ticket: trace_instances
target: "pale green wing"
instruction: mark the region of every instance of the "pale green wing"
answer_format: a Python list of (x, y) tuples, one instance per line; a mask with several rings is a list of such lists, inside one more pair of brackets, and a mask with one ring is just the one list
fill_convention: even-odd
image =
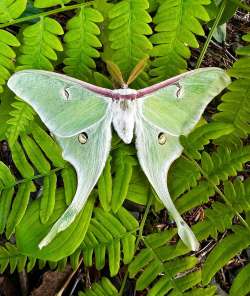
[(111, 101), (107, 96), (111, 95), (111, 90), (105, 89), (56, 73), (38, 70), (26, 70), (15, 73), (9, 80), (8, 83), (9, 88), (14, 91), (16, 95), (31, 105), (51, 132), (57, 136), (66, 137), (72, 136), (78, 134), (86, 128), (96, 123), (104, 117)]
[(218, 68), (205, 68), (188, 72), (142, 90), (138, 91), (141, 98), (138, 100), (141, 105), (142, 115), (145, 119), (161, 129), (173, 135), (178, 136), (182, 134), (187, 135), (197, 123), (209, 102), (217, 95), (230, 83), (230, 79), (224, 71)]
[(63, 150), (63, 158), (69, 161), (76, 169), (78, 180), (78, 184), (77, 191), (72, 202), (66, 211), (54, 225), (46, 237), (41, 242), (39, 245), (40, 249), (50, 243), (57, 234), (65, 229), (73, 222), (77, 215), (82, 209), (90, 193), (97, 181), (103, 169), (110, 150), (111, 140), (111, 119), (112, 115), (110, 111), (104, 119), (88, 129), (84, 129), (84, 135), (87, 140), (86, 144), (80, 144), (78, 135), (69, 138), (61, 137), (57, 137), (58, 140)]
[(188, 247), (193, 250), (197, 250), (199, 248), (199, 244), (190, 228), (189, 227), (182, 218), (176, 208), (169, 194), (167, 186), (167, 172), (172, 162), (179, 157), (182, 151), (182, 147), (179, 142), (178, 138), (167, 133), (162, 134), (162, 129), (159, 129), (148, 122), (139, 115), (136, 121), (136, 143), (138, 158), (141, 166), (149, 181), (157, 194), (177, 224), (179, 236)]
[(112, 91), (95, 86), (66, 76), (50, 72), (35, 70), (26, 70), (15, 73), (9, 80), (8, 85), (16, 94), (33, 107), (50, 131), (55, 134), (63, 150), (63, 157), (71, 163), (76, 170), (78, 179), (78, 184), (76, 193), (71, 204), (59, 220), (54, 225), (48, 234), (41, 242), (38, 246), (41, 248), (47, 245), (60, 232), (67, 228), (74, 220), (83, 207), (90, 193), (97, 181), (103, 169), (110, 149), (111, 137), (111, 101)]

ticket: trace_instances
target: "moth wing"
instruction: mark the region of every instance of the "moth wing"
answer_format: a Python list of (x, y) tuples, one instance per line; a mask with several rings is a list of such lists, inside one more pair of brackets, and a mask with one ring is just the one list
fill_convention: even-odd
[[(138, 158), (141, 166), (149, 181), (157, 194), (175, 221), (177, 225), (179, 235), (182, 240), (190, 249), (195, 250), (199, 249), (199, 244), (192, 231), (182, 218), (176, 208), (169, 194), (167, 186), (167, 173), (170, 166), (175, 159), (179, 157), (183, 149), (179, 141), (178, 137), (168, 134), (170, 133), (161, 134), (162, 130), (150, 123), (142, 117), (138, 115), (136, 122), (136, 143)], [(163, 145), (159, 144), (159, 134), (163, 135), (161, 140), (164, 142), (164, 136), (166, 141)]]
[(216, 68), (205, 68), (188, 72), (139, 91), (139, 96), (143, 96), (138, 100), (141, 104), (142, 114), (143, 117), (154, 125), (171, 134), (176, 136), (188, 134), (198, 122), (208, 103), (226, 87), (230, 82), (230, 78), (222, 69)]
[(63, 150), (63, 158), (69, 161), (73, 165), (76, 170), (78, 179), (78, 185), (77, 190), (72, 202), (65, 212), (53, 226), (52, 228), (45, 238), (40, 242), (39, 247), (41, 248), (49, 244), (58, 233), (64, 230), (73, 222), (77, 215), (83, 208), (90, 193), (97, 181), (103, 169), (110, 150), (111, 140), (111, 111), (103, 119), (93, 126), (83, 131), (87, 137), (87, 141), (84, 145), (80, 143), (77, 136), (67, 138), (63, 137), (57, 137), (58, 140)]
[(112, 91), (92, 85), (64, 75), (40, 70), (26, 70), (15, 73), (9, 80), (8, 83), (9, 88), (19, 97), (31, 105), (51, 132), (57, 136), (64, 137), (68, 137), (76, 135), (92, 125), (103, 119), (107, 111), (109, 105), (111, 101), (107, 96), (111, 95)]

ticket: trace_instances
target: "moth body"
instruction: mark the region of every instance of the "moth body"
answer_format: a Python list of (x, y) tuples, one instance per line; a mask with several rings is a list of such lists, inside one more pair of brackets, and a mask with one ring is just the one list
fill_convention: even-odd
[(124, 89), (120, 89), (114, 90), (114, 93), (117, 98), (112, 101), (112, 120), (113, 126), (120, 138), (127, 144), (131, 143), (133, 137), (135, 121), (136, 103), (136, 101), (132, 99), (121, 98), (124, 96), (133, 95), (137, 96), (136, 95), (137, 91), (132, 89), (126, 88)]

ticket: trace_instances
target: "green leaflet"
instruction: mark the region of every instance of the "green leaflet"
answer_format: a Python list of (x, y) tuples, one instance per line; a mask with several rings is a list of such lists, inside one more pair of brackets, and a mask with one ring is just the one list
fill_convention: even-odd
[(9, 243), (6, 243), (5, 246), (0, 246), (0, 272), (2, 273), (6, 270), (7, 266), (10, 266), (10, 273), (12, 273), (15, 271), (16, 267), (20, 273), (24, 268), (26, 263), (27, 257), (20, 254), (16, 247), (13, 245)]
[(105, 167), (98, 181), (98, 193), (100, 202), (102, 206), (105, 211), (109, 211), (110, 210), (110, 206), (112, 195), (112, 183), (111, 166), (110, 161), (111, 163), (111, 156), (109, 156), (106, 163)]
[[(20, 185), (16, 194), (10, 213), (9, 213), (7, 222), (6, 227), (6, 235), (8, 239), (9, 239), (11, 235), (14, 231), (17, 225), (19, 224), (23, 217), (27, 208), (31, 192), (34, 191), (34, 186), (32, 182), (28, 182)], [(5, 211), (5, 215), (7, 213), (6, 209)], [(9, 204), (10, 206), (10, 203), (6, 203)]]
[(232, 296), (242, 296), (247, 295), (250, 291), (249, 280), (250, 268), (250, 264), (247, 264), (246, 266), (241, 269), (241, 270), (237, 275), (230, 290), (229, 295)]
[(45, 8), (58, 5), (64, 6), (63, 5), (68, 3), (72, 1), (70, 0), (35, 0), (34, 2), (34, 6), (38, 8)]
[(0, 23), (4, 23), (12, 20), (17, 18), (22, 14), (25, 9), (27, 4), (27, 0), (13, 0), (15, 1), (2, 0), (0, 3)]
[(46, 155), (48, 159), (52, 162), (55, 167), (63, 167), (65, 166), (65, 162), (63, 158), (62, 157), (62, 152), (60, 146), (57, 144), (55, 142), (43, 129), (36, 124), (34, 124), (32, 130), (32, 134), (34, 139)]
[(64, 170), (63, 168), (61, 175), (62, 173), (63, 184), (64, 182), (65, 200), (65, 201), (68, 206), (71, 202), (75, 194), (77, 186), (77, 180), (75, 171), (69, 164)]
[(119, 295), (117, 290), (115, 287), (108, 278), (104, 277), (102, 277), (99, 281), (93, 284), (90, 289), (87, 289), (83, 292), (79, 292), (78, 296), (90, 296), (94, 295), (103, 296), (117, 296)]
[(137, 165), (137, 163), (134, 158), (130, 156), (131, 152), (127, 149), (125, 147), (124, 151), (123, 149), (118, 149), (114, 156), (114, 163), (115, 175), (112, 186), (113, 193), (112, 191), (111, 205), (113, 212), (117, 212), (120, 207), (122, 206), (123, 202), (127, 196), (129, 185), (132, 175), (133, 170), (133, 166)]
[(206, 260), (204, 266), (202, 274), (202, 280), (204, 284), (208, 284), (216, 272), (221, 268), (233, 257), (241, 250), (246, 248), (250, 245), (249, 230), (240, 226), (233, 226), (234, 233), (228, 236), (221, 241), (213, 250), (209, 255)]
[(17, 140), (11, 147), (12, 158), (14, 163), (22, 177), (27, 178), (31, 178), (34, 174), (34, 170), (32, 166), (27, 159), (24, 151), (22, 147)]
[[(20, 46), (20, 44), (17, 38), (13, 35), (7, 31), (3, 30), (0, 30), (0, 93), (3, 92), (3, 89), (6, 82), (11, 75), (11, 72), (13, 72), (15, 68), (14, 59), (16, 56), (16, 54), (12, 47), (16, 47)], [(0, 5), (0, 23), (1, 21), (1, 3)]]
[(1, 216), (0, 223), (0, 233), (2, 234), (4, 231), (8, 217), (10, 211), (12, 199), (14, 192), (14, 188), (11, 186), (13, 186), (15, 182), (15, 178), (14, 177), (11, 173), (8, 167), (2, 162), (0, 162), (0, 218)]
[(56, 175), (54, 173), (50, 175), (45, 177), (43, 181), (43, 192), (42, 196), (40, 200), (40, 216), (41, 222), (45, 224), (49, 219), (53, 213), (55, 204), (56, 189), (56, 185), (57, 179)]
[(16, 234), (17, 246), (20, 253), (45, 260), (57, 261), (73, 253), (82, 241), (88, 228), (95, 199), (94, 193), (89, 199), (84, 209), (79, 214), (73, 223), (64, 231), (57, 235), (55, 239), (47, 246), (42, 249), (38, 249), (38, 245), (42, 238), (46, 235), (53, 224), (61, 215), (65, 210), (66, 206), (64, 200), (64, 195), (62, 190), (58, 190), (56, 194), (56, 199), (54, 211), (47, 222), (43, 224), (40, 220), (40, 200), (33, 201), (26, 212), (26, 213), (16, 230)]

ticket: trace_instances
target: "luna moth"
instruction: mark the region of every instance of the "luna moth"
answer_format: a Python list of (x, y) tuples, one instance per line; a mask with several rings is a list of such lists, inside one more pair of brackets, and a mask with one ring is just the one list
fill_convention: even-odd
[(178, 212), (170, 196), (167, 185), (167, 173), (172, 162), (180, 156), (183, 149), (179, 140), (179, 135), (186, 135), (195, 127), (208, 103), (230, 83), (230, 79), (224, 71), (218, 68), (211, 67), (190, 71), (159, 83), (139, 90), (131, 89), (125, 83), (122, 88), (113, 90), (99, 87), (64, 75), (40, 70), (25, 70), (15, 73), (8, 81), (9, 88), (18, 96), (33, 107), (47, 127), (55, 136), (62, 148), (63, 158), (73, 165), (77, 173), (78, 183), (77, 190), (71, 204), (54, 225), (44, 239), (40, 243), (38, 247), (42, 248), (50, 243), (57, 234), (67, 228), (74, 220), (85, 204), (88, 197), (104, 168), (111, 146), (112, 126), (123, 141), (127, 144), (131, 143), (135, 133), (135, 142), (139, 162), (150, 183), (176, 223), (179, 235), (182, 240), (191, 250), (199, 249), (199, 244), (194, 234)]

